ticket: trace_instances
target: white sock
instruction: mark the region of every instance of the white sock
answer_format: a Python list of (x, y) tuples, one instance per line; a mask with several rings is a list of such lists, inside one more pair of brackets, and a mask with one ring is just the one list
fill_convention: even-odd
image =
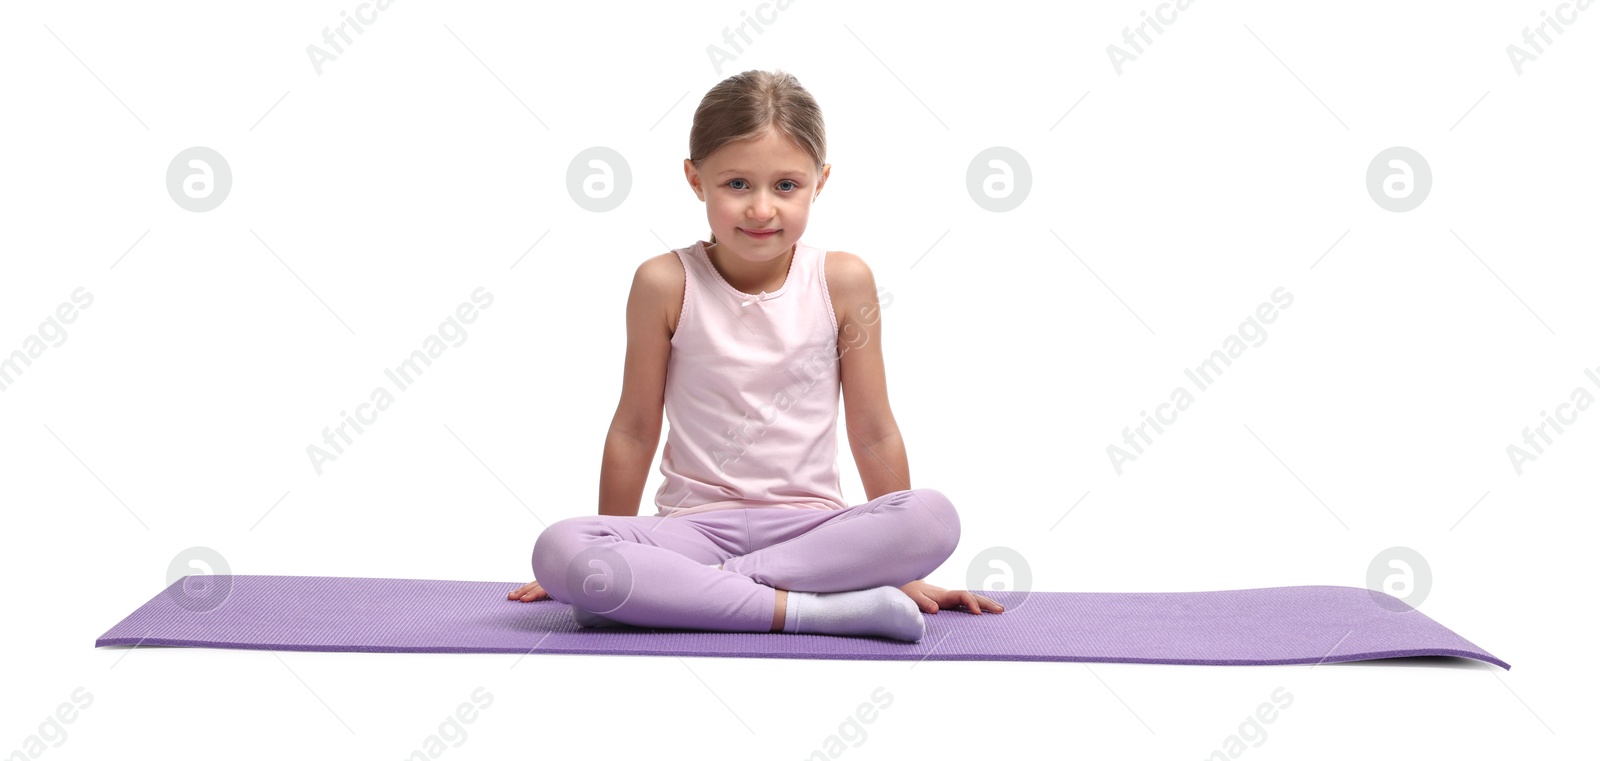
[(819, 593), (788, 591), (783, 631), (787, 633), (811, 633), (862, 636), (879, 636), (913, 642), (920, 640), (925, 632), (924, 614), (911, 598), (896, 587), (887, 585), (864, 590), (830, 593)]
[[(573, 617), (578, 626), (589, 628), (597, 628), (619, 626), (625, 625), (599, 614), (593, 613), (576, 606), (572, 606)], [(709, 568), (717, 569), (721, 563), (706, 564)]]

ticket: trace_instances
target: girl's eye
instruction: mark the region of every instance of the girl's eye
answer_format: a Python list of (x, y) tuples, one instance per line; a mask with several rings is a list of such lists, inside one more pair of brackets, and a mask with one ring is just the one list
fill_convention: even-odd
[[(788, 189), (791, 190), (798, 189), (798, 183), (791, 180), (784, 180), (779, 183), (795, 186)], [(730, 186), (734, 183), (745, 183), (746, 181), (742, 179), (735, 179), (730, 181)], [(738, 190), (745, 189), (740, 187), (734, 187), (733, 189)]]

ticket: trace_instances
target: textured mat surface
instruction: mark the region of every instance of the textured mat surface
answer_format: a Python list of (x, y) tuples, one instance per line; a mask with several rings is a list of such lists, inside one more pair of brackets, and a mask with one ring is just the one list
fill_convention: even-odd
[(983, 592), (1007, 607), (1004, 613), (975, 616), (957, 608), (926, 616), (927, 634), (917, 644), (877, 638), (761, 633), (730, 633), (626, 627), (583, 629), (573, 622), (570, 606), (550, 599), (525, 604), (506, 597), (523, 582), (502, 582), (262, 575), (196, 575), (180, 579), (102, 635), (95, 645), (156, 645), (302, 651), (559, 653), (895, 660), (983, 660), (1125, 662), (1220, 665), (1312, 664), (1411, 656), (1455, 656), (1480, 660), (1509, 669), (1510, 665), (1393, 597), (1353, 586), (1304, 586), (1174, 593)]

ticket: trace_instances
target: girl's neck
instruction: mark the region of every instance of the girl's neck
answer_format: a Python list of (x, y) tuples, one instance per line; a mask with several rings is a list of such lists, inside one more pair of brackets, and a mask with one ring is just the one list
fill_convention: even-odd
[(713, 265), (727, 283), (743, 293), (755, 295), (764, 292), (775, 292), (785, 284), (796, 246), (792, 245), (785, 253), (767, 262), (749, 262), (726, 250), (724, 243), (711, 244), (702, 242)]

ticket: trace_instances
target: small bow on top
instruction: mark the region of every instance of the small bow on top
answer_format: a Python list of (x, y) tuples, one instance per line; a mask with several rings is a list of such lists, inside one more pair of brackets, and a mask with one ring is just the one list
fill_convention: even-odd
[(745, 307), (760, 301), (764, 301), (772, 296), (763, 290), (757, 295), (741, 301), (741, 307)]

